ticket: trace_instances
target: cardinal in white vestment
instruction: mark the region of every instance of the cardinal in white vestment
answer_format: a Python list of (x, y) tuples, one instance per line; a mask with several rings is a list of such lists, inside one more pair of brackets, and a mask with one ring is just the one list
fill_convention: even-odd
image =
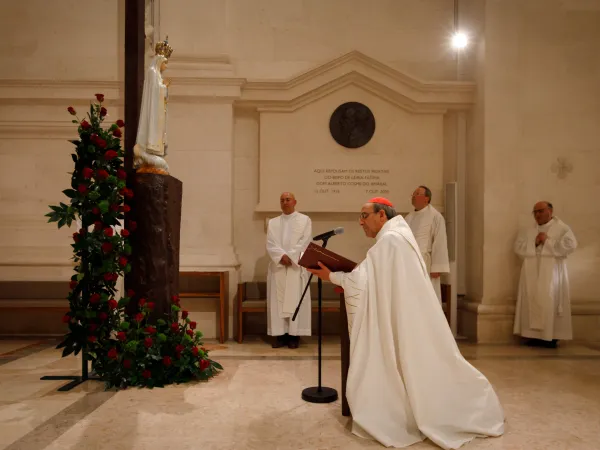
[(297, 202), (292, 193), (286, 192), (280, 196), (280, 204), (283, 214), (269, 221), (267, 232), (267, 251), (271, 261), (268, 269), (267, 282), (267, 313), (268, 335), (277, 337), (272, 347), (276, 348), (286, 345), (290, 348), (299, 348), (299, 336), (311, 336), (311, 317), (312, 309), (310, 293), (310, 288), (306, 293), (295, 321), (292, 321), (292, 317), (299, 303), (303, 291), (309, 279), (306, 269), (298, 265), (298, 261), (310, 242), (312, 233), (312, 225), (309, 217), (294, 210)]
[(447, 243), (447, 239), (445, 223), (443, 216), (430, 204), (432, 195), (430, 190), (425, 186), (419, 186), (412, 195), (412, 204), (415, 209), (404, 218), (411, 229), (416, 240), (422, 255), (433, 286), (439, 301), (442, 302), (441, 287), (441, 274), (450, 272)]
[(553, 215), (553, 207), (551, 203), (544, 201), (535, 204), (533, 212), (537, 224), (521, 231), (516, 241), (514, 250), (523, 261), (520, 277), (514, 327), (514, 333), (528, 339), (528, 344), (556, 347), (558, 340), (572, 340), (571, 306), (570, 301), (569, 282), (565, 258), (577, 248), (577, 241), (570, 227)]
[(344, 288), (350, 336), (350, 364), (347, 382), (347, 397), (353, 419), (352, 432), (358, 436), (375, 439), (385, 446), (403, 448), (427, 438), (443, 449), (455, 449), (477, 437), (500, 436), (504, 431), (504, 413), (496, 393), (486, 377), (465, 360), (461, 355), (429, 279), (429, 274), (414, 236), (403, 218), (397, 214), (389, 200), (380, 197), (369, 200), (362, 208), (359, 222), (368, 237), (376, 238), (376, 243), (368, 252), (365, 260), (350, 273), (332, 272), (320, 263), (321, 268), (309, 272)]

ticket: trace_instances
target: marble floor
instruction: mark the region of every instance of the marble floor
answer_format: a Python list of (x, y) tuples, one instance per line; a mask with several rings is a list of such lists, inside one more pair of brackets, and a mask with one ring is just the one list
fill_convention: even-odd
[[(105, 392), (100, 382), (90, 381), (68, 392), (56, 392), (64, 382), (39, 380), (44, 375), (76, 374), (80, 363), (77, 357), (61, 358), (52, 341), (22, 340), (0, 340), (0, 448), (13, 450), (124, 449), (334, 449), (384, 448), (378, 443), (357, 438), (348, 431), (348, 419), (342, 416), (340, 402), (322, 405), (302, 402), (300, 395), (302, 389), (317, 383), (316, 340), (306, 342), (297, 350), (273, 349), (259, 338), (250, 339), (243, 344), (207, 342), (213, 358), (224, 365), (225, 371), (213, 380), (152, 390), (138, 389)], [(507, 415), (507, 433), (501, 438), (476, 440), (462, 448), (469, 449), (565, 449), (600, 449), (600, 346), (572, 344), (556, 349), (545, 349), (510, 346), (486, 346), (460, 343), (461, 352), (493, 382)], [(340, 390), (339, 343), (334, 339), (326, 339), (323, 348), (323, 384)], [(409, 447), (415, 450), (438, 448), (428, 441)]]

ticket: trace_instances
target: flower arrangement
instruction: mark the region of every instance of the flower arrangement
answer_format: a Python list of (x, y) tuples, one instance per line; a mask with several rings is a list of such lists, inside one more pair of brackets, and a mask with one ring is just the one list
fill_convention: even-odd
[(70, 200), (69, 204), (60, 202), (58, 206), (50, 206), (47, 222), (57, 222), (58, 228), (80, 221), (82, 227), (73, 234), (73, 257), (75, 272), (70, 281), (69, 304), (70, 310), (62, 319), (68, 326), (68, 332), (57, 348), (64, 348), (63, 357), (83, 351), (85, 357), (92, 361), (92, 367), (108, 386), (124, 387), (134, 385), (153, 387), (193, 379), (208, 379), (223, 368), (219, 364), (209, 359), (201, 341), (202, 333), (194, 331), (196, 324), (189, 319), (185, 310), (179, 322), (179, 297), (171, 298), (171, 314), (151, 325), (147, 320), (154, 303), (138, 298), (139, 313), (133, 318), (127, 317), (125, 307), (136, 298), (132, 290), (117, 300), (116, 280), (131, 271), (129, 256), (132, 250), (127, 238), (136, 228), (135, 221), (129, 221), (127, 230), (119, 225), (131, 208), (124, 202), (135, 195), (126, 185), (127, 174), (123, 167), (123, 152), (121, 148), (123, 121), (118, 120), (107, 127), (103, 127), (107, 114), (103, 94), (96, 94), (97, 103), (92, 103), (86, 118), (80, 119), (72, 106), (67, 109), (74, 118), (72, 122), (78, 124), (79, 139), (70, 142), (76, 147), (72, 156), (75, 166), (71, 176), (71, 188), (62, 191)]

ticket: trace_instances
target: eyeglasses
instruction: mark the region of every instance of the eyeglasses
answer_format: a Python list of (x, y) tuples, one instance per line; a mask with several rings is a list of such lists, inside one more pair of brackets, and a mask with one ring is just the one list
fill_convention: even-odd
[(359, 217), (364, 220), (367, 219), (370, 214), (375, 214), (375, 212), (362, 212)]
[(532, 213), (533, 214), (535, 215), (536, 214), (542, 213), (548, 209), (546, 208), (541, 209), (533, 210)]

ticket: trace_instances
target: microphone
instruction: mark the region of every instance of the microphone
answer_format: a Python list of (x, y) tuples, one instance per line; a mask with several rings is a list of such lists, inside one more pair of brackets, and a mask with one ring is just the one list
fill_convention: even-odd
[(335, 235), (342, 234), (343, 234), (344, 230), (344, 228), (342, 227), (338, 227), (332, 230), (318, 235), (314, 237), (313, 238), (314, 241), (322, 240), (326, 240)]

